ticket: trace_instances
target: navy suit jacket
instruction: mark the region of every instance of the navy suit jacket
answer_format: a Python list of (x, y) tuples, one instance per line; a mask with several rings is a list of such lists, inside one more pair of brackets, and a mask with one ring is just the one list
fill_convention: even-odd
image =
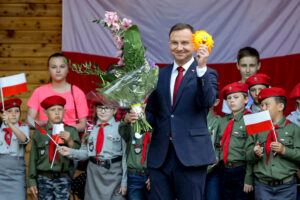
[(147, 160), (148, 167), (153, 168), (160, 168), (165, 161), (168, 150), (170, 140), (169, 135), (172, 134), (172, 141), (178, 158), (184, 166), (202, 166), (216, 163), (216, 157), (207, 127), (207, 119), (208, 109), (214, 104), (216, 97), (217, 82), (218, 76), (215, 70), (208, 68), (205, 74), (201, 77), (197, 77), (196, 67), (197, 67), (196, 58), (185, 74), (182, 80), (178, 90), (173, 108), (171, 104), (170, 85), (170, 81), (173, 64), (159, 70), (159, 76), (156, 90), (152, 92), (148, 100), (146, 111), (147, 120), (153, 126), (153, 132)]

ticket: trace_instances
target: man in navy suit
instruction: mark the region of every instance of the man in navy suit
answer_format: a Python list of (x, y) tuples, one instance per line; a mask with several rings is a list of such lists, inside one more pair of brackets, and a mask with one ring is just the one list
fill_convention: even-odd
[(182, 200), (194, 200), (203, 199), (207, 165), (216, 163), (216, 159), (213, 147), (207, 127), (206, 117), (209, 109), (215, 102), (218, 76), (216, 71), (206, 66), (209, 53), (206, 45), (201, 45), (197, 52), (196, 58), (193, 57), (194, 48), (191, 41), (194, 30), (192, 26), (180, 23), (173, 26), (170, 31), (169, 36), (169, 43), (170, 51), (174, 58), (174, 63), (161, 69), (160, 68), (158, 81), (156, 90), (150, 95), (146, 109), (146, 113), (147, 119), (153, 128), (153, 132), (148, 157), (148, 165), (150, 176), (151, 187), (149, 200), (171, 200), (175, 199)]

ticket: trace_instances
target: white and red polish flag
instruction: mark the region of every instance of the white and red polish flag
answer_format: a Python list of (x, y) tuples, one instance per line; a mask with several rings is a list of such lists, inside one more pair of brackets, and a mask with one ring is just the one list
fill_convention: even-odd
[(245, 115), (243, 116), (245, 124), (245, 125), (248, 135), (250, 135), (267, 131), (273, 130), (273, 126), (269, 111), (267, 110), (265, 111), (264, 111), (257, 113)]
[(6, 97), (19, 94), (27, 91), (27, 85), (26, 78), (24, 73), (20, 73), (20, 74), (13, 75), (5, 77), (0, 78), (0, 86), (2, 90), (2, 96), (5, 97)]

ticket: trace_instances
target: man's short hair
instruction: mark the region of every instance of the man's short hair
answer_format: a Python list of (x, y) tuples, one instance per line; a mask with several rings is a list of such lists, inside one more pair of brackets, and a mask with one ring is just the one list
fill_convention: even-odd
[(240, 49), (237, 56), (237, 62), (238, 64), (240, 60), (244, 57), (255, 57), (257, 59), (257, 63), (261, 62), (260, 61), (260, 57), (259, 53), (255, 48), (249, 47), (245, 47), (241, 49)]
[(188, 29), (193, 33), (195, 32), (193, 27), (191, 25), (183, 23), (179, 23), (175, 24), (170, 30), (169, 35), (170, 38), (170, 36), (173, 31), (177, 31), (181, 30)]
[(285, 97), (281, 96), (274, 96), (275, 102), (278, 103), (283, 103), (284, 104), (284, 108), (283, 110), (284, 112), (287, 106), (287, 99)]

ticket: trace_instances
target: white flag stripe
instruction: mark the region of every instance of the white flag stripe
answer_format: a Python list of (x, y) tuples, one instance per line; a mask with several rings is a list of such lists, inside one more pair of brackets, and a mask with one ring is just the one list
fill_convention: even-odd
[(257, 113), (245, 115), (242, 117), (244, 117), (244, 121), (246, 126), (248, 125), (255, 124), (266, 121), (271, 120), (271, 118), (268, 110), (264, 111)]
[(26, 78), (24, 73), (19, 73), (21, 74), (18, 74), (10, 76), (0, 78), (0, 83), (2, 88), (7, 87), (8, 87), (21, 84), (26, 83)]

